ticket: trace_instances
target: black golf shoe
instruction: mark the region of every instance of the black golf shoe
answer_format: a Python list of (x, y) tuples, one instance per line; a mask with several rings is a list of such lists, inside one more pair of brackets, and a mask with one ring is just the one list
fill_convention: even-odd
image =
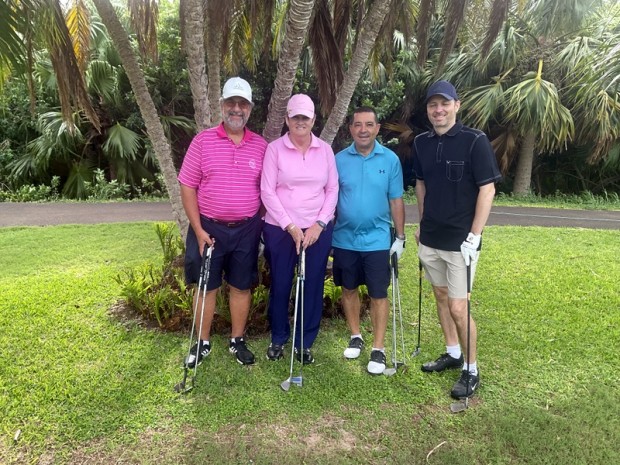
[(248, 348), (245, 342), (243, 337), (238, 337), (231, 340), (229, 347), (229, 351), (236, 356), (237, 362), (243, 365), (250, 365), (255, 363), (255, 359), (254, 355)]
[(421, 370), (425, 372), (439, 372), (443, 371), (447, 369), (457, 368), (461, 368), (464, 362), (463, 355), (458, 359), (451, 356), (447, 353), (445, 353), (440, 356), (434, 361), (424, 363), (421, 367)]
[(344, 357), (348, 359), (354, 359), (358, 358), (364, 346), (364, 341), (359, 337), (355, 337), (350, 340), (348, 347), (344, 350)]
[[(303, 350), (303, 363), (304, 365), (308, 365), (314, 363), (314, 359), (310, 349), (308, 348)], [(301, 355), (297, 348), (294, 349), (297, 361), (301, 361)]]
[[(189, 356), (185, 359), (185, 364), (187, 368), (193, 368), (197, 365), (200, 365), (205, 357), (210, 354), (211, 348), (209, 342), (200, 341), (196, 342), (190, 350)], [(198, 346), (200, 342), (200, 349), (198, 352)]]
[(385, 353), (379, 350), (371, 350), (370, 360), (367, 366), (367, 370), (370, 374), (377, 375), (383, 374), (386, 367), (386, 358)]
[(480, 382), (480, 372), (477, 376), (472, 374), (466, 370), (462, 370), (461, 375), (459, 379), (454, 385), (451, 391), (451, 396), (456, 399), (459, 399), (467, 397), (472, 397), (479, 386)]
[(270, 344), (267, 350), (267, 358), (270, 360), (275, 361), (281, 359), (283, 356), (284, 347), (285, 346), (277, 344), (271, 343)]

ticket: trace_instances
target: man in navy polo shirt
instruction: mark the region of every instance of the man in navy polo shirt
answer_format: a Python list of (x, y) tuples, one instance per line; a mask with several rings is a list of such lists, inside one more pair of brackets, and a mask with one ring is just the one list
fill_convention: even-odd
[[(360, 303), (358, 287), (364, 283), (367, 287), (371, 303), (370, 311), (373, 330), (373, 343), (367, 370), (372, 375), (382, 374), (386, 366), (384, 341), (389, 313), (387, 294), (390, 278), (389, 257), (395, 254), (400, 260), (405, 244), (404, 225), (405, 217), (402, 168), (398, 155), (375, 141), (380, 128), (375, 110), (369, 107), (360, 107), (354, 111), (349, 127), (354, 143), (336, 155), (336, 165), (339, 177), (339, 191), (336, 220), (332, 242), (334, 253), (333, 274), (335, 284), (342, 286), (342, 301), (344, 311), (351, 334), (348, 346), (343, 353), (346, 359), (358, 358), (364, 345), (360, 325)], [(389, 231), (393, 220), (396, 236), (392, 243)]]
[[(467, 267), (471, 266), (471, 283), (473, 279), (481, 245), (481, 235), (489, 215), (495, 191), (495, 185), (501, 178), (494, 153), (487, 137), (483, 132), (465, 126), (456, 119), (460, 104), (456, 90), (450, 82), (441, 80), (431, 85), (426, 96), (427, 113), (433, 129), (417, 136), (413, 145), (413, 165), (416, 181), (416, 195), (421, 225), (415, 234), (419, 247), (419, 258), (433, 287), (439, 318), (446, 344), (446, 352), (436, 360), (422, 365), (422, 372), (437, 372), (452, 368), (462, 368), (461, 376), (450, 392), (454, 398), (471, 397), (479, 386), (480, 378), (476, 360), (477, 332), (475, 322), (470, 318), (469, 349), (467, 345)], [(467, 361), (462, 354), (470, 355)]]

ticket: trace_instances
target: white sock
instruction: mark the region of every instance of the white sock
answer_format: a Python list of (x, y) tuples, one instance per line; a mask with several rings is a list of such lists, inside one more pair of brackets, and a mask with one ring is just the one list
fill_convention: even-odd
[(468, 370), (468, 367), (469, 368), (469, 372), (473, 375), (476, 376), (478, 375), (477, 362), (475, 362), (469, 363), (469, 366), (467, 362), (465, 362), (462, 369), (464, 370)]
[(354, 334), (356, 335), (351, 335), (350, 339), (359, 338), (363, 340), (362, 335), (360, 334)]
[(456, 359), (458, 359), (461, 357), (462, 353), (459, 343), (458, 345), (446, 346), (446, 352), (452, 357)]
[(385, 353), (385, 348), (378, 348), (372, 347), (372, 351), (379, 351), (383, 353)]

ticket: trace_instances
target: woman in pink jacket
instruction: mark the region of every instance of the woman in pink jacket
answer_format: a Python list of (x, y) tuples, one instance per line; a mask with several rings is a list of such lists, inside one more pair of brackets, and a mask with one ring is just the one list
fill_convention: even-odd
[(306, 94), (292, 95), (288, 103), (286, 121), (289, 130), (287, 134), (269, 144), (264, 158), (261, 182), (261, 196), (266, 212), (263, 234), (265, 245), (265, 255), (271, 271), (271, 285), (268, 311), (272, 334), (267, 354), (269, 360), (281, 359), (290, 336), (288, 309), (295, 268), (301, 247), (306, 251), (304, 298), (303, 347), (300, 347), (300, 317), (294, 343), (297, 359), (306, 364), (313, 363), (314, 359), (310, 350), (318, 333), (322, 314), (325, 270), (331, 246), (334, 213), (338, 195), (338, 178), (333, 151), (329, 145), (315, 136), (311, 131), (315, 121), (314, 104)]

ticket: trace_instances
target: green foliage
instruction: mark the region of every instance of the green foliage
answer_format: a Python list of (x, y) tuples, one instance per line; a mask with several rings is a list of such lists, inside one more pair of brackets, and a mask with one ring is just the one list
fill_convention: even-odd
[(188, 315), (191, 319), (192, 297), (184, 281), (183, 268), (179, 264), (179, 257), (184, 255), (184, 245), (175, 226), (171, 223), (155, 223), (155, 229), (163, 254), (163, 263), (159, 266), (152, 263), (145, 263), (137, 267), (125, 270), (116, 276), (116, 281), (121, 287), (121, 294), (128, 307), (140, 314), (147, 320), (155, 320), (160, 327), (166, 327), (170, 329), (178, 329)]
[(127, 198), (130, 191), (130, 186), (117, 180), (107, 181), (104, 172), (98, 168), (94, 173), (94, 178), (92, 182), (84, 182), (84, 197), (90, 200), (107, 200)]
[(55, 201), (59, 199), (60, 195), (58, 190), (60, 185), (60, 178), (54, 175), (49, 186), (42, 184), (36, 186), (30, 185), (22, 185), (14, 190), (6, 189), (0, 189), (0, 202), (4, 202), (8, 201), (15, 202), (28, 202), (51, 201)]

